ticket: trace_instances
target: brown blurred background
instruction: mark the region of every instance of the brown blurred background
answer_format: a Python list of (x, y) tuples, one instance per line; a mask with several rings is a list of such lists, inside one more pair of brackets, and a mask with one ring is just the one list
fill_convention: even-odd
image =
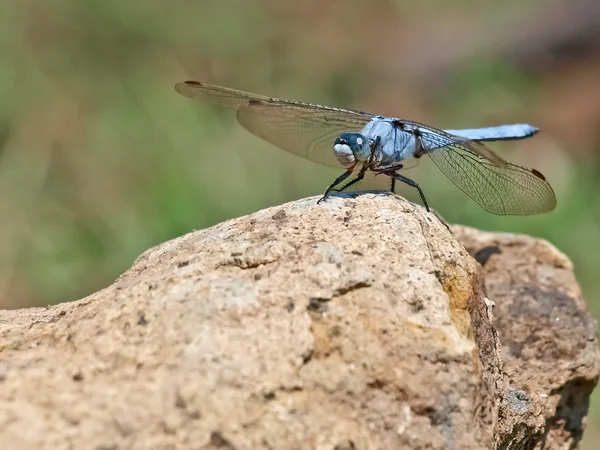
[[(0, 6), (0, 308), (13, 308), (75, 300), (107, 285), (149, 247), (192, 230), (287, 201), (320, 193), (341, 171), (318, 166), (277, 149), (254, 137), (235, 123), (235, 114), (196, 103), (174, 93), (175, 82), (192, 79), (270, 95), (351, 108), (412, 119), (445, 128), (465, 128), (520, 122), (536, 125), (544, 131), (532, 140), (492, 146), (504, 157), (542, 170), (556, 189), (559, 205), (553, 213), (532, 217), (496, 217), (483, 211), (426, 162), (409, 173), (423, 187), (431, 205), (449, 221), (491, 230), (516, 231), (546, 238), (572, 259), (591, 312), (600, 313), (600, 1), (590, 0), (476, 2), (462, 1), (257, 0), (139, 1), (101, 0), (10, 1)], [(600, 448), (600, 408), (594, 402), (584, 449)], [(402, 185), (399, 193), (417, 202), (416, 192)]]

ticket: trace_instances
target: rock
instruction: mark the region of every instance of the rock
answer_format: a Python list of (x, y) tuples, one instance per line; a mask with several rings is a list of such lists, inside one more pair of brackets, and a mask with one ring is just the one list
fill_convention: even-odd
[[(590, 390), (596, 385), (600, 361), (595, 338), (595, 323), (587, 314), (568, 260), (545, 243), (525, 237), (490, 234), (459, 227), (451, 229), (484, 264), (487, 279), (481, 267), (435, 216), (391, 194), (340, 195), (318, 206), (314, 197), (265, 210), (174, 239), (144, 253), (112, 286), (78, 301), (50, 307), (0, 312), (0, 440), (5, 448), (176, 449), (462, 449), (519, 448), (523, 442), (536, 443), (546, 436), (551, 449), (579, 439)], [(492, 242), (501, 250), (482, 260)]]
[(589, 405), (589, 397), (597, 383), (600, 370), (600, 358), (596, 334), (597, 322), (587, 314), (581, 291), (574, 276), (572, 262), (548, 242), (526, 236), (502, 233), (487, 233), (465, 227), (452, 227), (454, 234), (483, 266), (488, 296), (496, 302), (494, 323), (500, 338), (504, 373), (504, 387), (499, 396), (501, 420), (497, 430), (496, 443), (511, 443), (516, 448), (573, 449), (581, 439)]

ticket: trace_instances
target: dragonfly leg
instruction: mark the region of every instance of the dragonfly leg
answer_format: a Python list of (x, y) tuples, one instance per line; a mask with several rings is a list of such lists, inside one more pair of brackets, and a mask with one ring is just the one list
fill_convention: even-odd
[(403, 168), (404, 166), (404, 164), (394, 164), (396, 165), (386, 166), (381, 168), (376, 171), (379, 173), (381, 173), (394, 172)]
[(345, 190), (351, 186), (361, 181), (364, 177), (365, 173), (367, 169), (365, 165), (360, 171), (355, 179), (351, 181), (339, 188), (332, 189), (332, 190), (337, 192), (341, 192)]
[[(403, 168), (405, 166), (402, 164), (398, 164), (390, 166), (389, 166), (376, 171), (377, 174), (384, 174), (389, 175), (388, 171), (389, 172), (394, 172)], [(391, 180), (391, 184), (390, 191), (395, 194), (395, 187), (396, 179), (391, 175), (390, 174)]]
[(408, 185), (417, 189), (421, 198), (423, 204), (428, 212), (430, 212), (430, 210), (424, 194), (422, 190), (417, 183), (410, 179), (404, 176), (394, 172), (386, 172), (385, 174), (389, 175), (392, 178), (405, 183)]
[(330, 193), (335, 187), (337, 185), (341, 183), (352, 174), (352, 170), (348, 170), (348, 171), (339, 176), (326, 190), (324, 194), (317, 202), (319, 205), (322, 201), (326, 200)]

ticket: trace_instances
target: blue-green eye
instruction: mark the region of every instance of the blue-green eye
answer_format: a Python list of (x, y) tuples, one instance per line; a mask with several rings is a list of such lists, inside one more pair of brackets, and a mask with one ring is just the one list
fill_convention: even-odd
[(365, 161), (369, 158), (370, 154), (370, 146), (368, 141), (366, 137), (359, 133), (343, 133), (338, 136), (335, 142), (334, 146), (343, 145), (347, 145), (352, 152), (354, 156), (357, 161)]

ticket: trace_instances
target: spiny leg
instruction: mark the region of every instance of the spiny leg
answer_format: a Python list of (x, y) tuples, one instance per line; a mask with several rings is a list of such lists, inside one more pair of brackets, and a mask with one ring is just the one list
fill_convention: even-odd
[(422, 190), (417, 183), (410, 179), (404, 176), (394, 172), (385, 172), (385, 174), (397, 180), (405, 183), (408, 185), (417, 189), (421, 198), (423, 204), (428, 212), (430, 211), (427, 201)]
[(331, 189), (337, 192), (341, 192), (345, 190), (351, 186), (359, 182), (363, 179), (367, 169), (365, 166), (363, 166), (355, 179), (351, 181), (339, 188)]
[(392, 176), (387, 173), (390, 172), (394, 172), (403, 168), (405, 166), (402, 164), (398, 164), (390, 166), (389, 166), (377, 171), (378, 174), (382, 174), (382, 173), (390, 176), (391, 178), (391, 182), (390, 191), (395, 194), (395, 189), (396, 179)]
[(353, 167), (338, 177), (326, 190), (323, 196), (318, 200), (317, 204), (319, 204), (327, 198), (335, 186), (341, 183), (352, 174), (352, 169), (355, 167)]
[(380, 173), (396, 172), (396, 171), (401, 169), (404, 168), (404, 164), (395, 164), (395, 165), (380, 167), (382, 168), (377, 169), (377, 172)]
[(358, 183), (365, 177), (363, 176), (364, 177), (357, 176), (357, 177), (346, 184), (339, 188), (331, 189), (336, 192), (341, 192)]

